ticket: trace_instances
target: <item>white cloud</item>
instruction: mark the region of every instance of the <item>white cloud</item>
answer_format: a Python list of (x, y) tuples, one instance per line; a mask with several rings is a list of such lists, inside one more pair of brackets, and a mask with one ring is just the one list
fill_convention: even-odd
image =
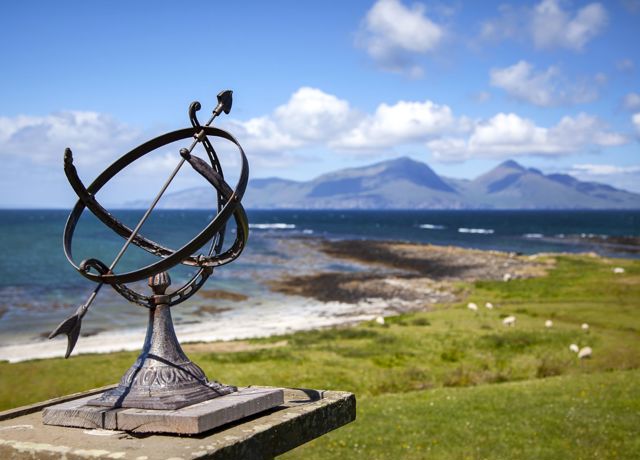
[(531, 28), (534, 44), (539, 48), (554, 48), (561, 47), (581, 51), (588, 42), (600, 34), (607, 24), (608, 20), (607, 12), (600, 3), (591, 3), (580, 9), (573, 15), (569, 12), (562, 9), (557, 0), (544, 0), (534, 8), (531, 23)]
[(108, 159), (114, 159), (137, 145), (141, 133), (136, 129), (119, 122), (107, 115), (94, 112), (66, 111), (44, 116), (32, 116), (0, 117), (0, 155), (6, 155), (39, 164), (62, 163), (64, 149), (69, 146), (74, 153), (74, 159), (78, 164), (90, 165), (101, 163)]
[(631, 165), (623, 166), (607, 164), (588, 164), (575, 164), (566, 170), (566, 173), (585, 181), (592, 181), (605, 183), (620, 189), (632, 191), (640, 194), (640, 165)]
[(616, 66), (619, 71), (624, 72), (629, 72), (633, 70), (634, 68), (634, 62), (633, 60), (629, 58), (625, 58), (620, 60), (616, 62)]
[(639, 136), (640, 134), (640, 112), (633, 115), (632, 116), (632, 122)]
[(280, 126), (285, 126), (287, 131), (307, 141), (316, 141), (324, 139), (343, 128), (354, 120), (355, 114), (347, 101), (340, 99), (333, 95), (325, 93), (318, 89), (303, 87), (294, 93), (288, 102), (275, 110), (274, 117)]
[(315, 144), (322, 144), (334, 134), (351, 126), (356, 122), (357, 113), (349, 107), (348, 102), (315, 88), (302, 87), (293, 94), (287, 103), (276, 108), (272, 114), (243, 121), (231, 121), (231, 129), (242, 142), (243, 147), (248, 154), (275, 153), (280, 153)]
[(331, 146), (340, 149), (369, 150), (387, 149), (394, 146), (424, 140), (433, 136), (438, 136), (455, 128), (456, 121), (450, 108), (445, 105), (439, 105), (428, 100), (423, 102), (413, 102), (401, 101), (393, 105), (380, 104), (374, 114), (364, 118), (352, 129), (343, 133)]
[(236, 137), (243, 140), (242, 144), (245, 151), (254, 153), (271, 152), (277, 152), (285, 150), (290, 150), (302, 146), (303, 143), (284, 130), (269, 117), (265, 116), (250, 119), (244, 122), (236, 121), (230, 122), (231, 126), (230, 130), (234, 132)]
[(640, 173), (640, 165), (622, 166), (603, 164), (573, 164), (569, 173), (584, 176), (603, 176), (627, 174), (636, 174)]
[[(552, 66), (543, 71), (535, 71), (534, 66), (526, 61), (522, 60), (510, 67), (491, 69), (490, 78), (491, 85), (505, 90), (508, 94), (516, 99), (540, 106), (551, 106), (565, 104), (576, 104), (589, 102), (597, 98), (598, 92), (596, 84), (592, 84), (585, 80), (568, 82), (557, 67)], [(601, 83), (607, 78), (599, 73), (594, 79), (595, 83)]]
[[(101, 167), (108, 164), (145, 140), (141, 131), (118, 121), (107, 115), (94, 112), (69, 111), (43, 116), (0, 117), (0, 156), (10, 156), (13, 161), (47, 165), (62, 163), (64, 149), (69, 146), (74, 153), (74, 162), (79, 165)], [(276, 108), (273, 113), (244, 121), (228, 120), (224, 122), (232, 133), (241, 140), (243, 147), (256, 161), (262, 153), (271, 153), (270, 159), (272, 163), (282, 160), (291, 163), (291, 158), (286, 152), (315, 144), (324, 145), (332, 135), (352, 128), (361, 118), (345, 101), (314, 88), (303, 87), (294, 93), (286, 104)], [(173, 154), (159, 153), (136, 164), (131, 170), (136, 174), (159, 173), (169, 171), (174, 167)], [(234, 152), (224, 141), (215, 147), (222, 152)], [(91, 168), (83, 171), (96, 172)]]
[(491, 93), (484, 91), (483, 91), (476, 93), (473, 98), (476, 102), (480, 103), (484, 103), (490, 100), (491, 98)]
[(430, 52), (440, 45), (445, 34), (443, 27), (435, 23), (426, 15), (424, 5), (416, 4), (409, 9), (398, 0), (378, 0), (366, 14), (359, 36), (358, 43), (365, 48), (367, 52), (383, 69), (406, 74), (412, 77), (419, 77), (423, 73), (422, 68), (414, 63), (413, 56)]
[(605, 73), (601, 72), (599, 72), (595, 74), (594, 79), (595, 83), (602, 85), (606, 84), (608, 81), (608, 77)]
[(556, 68), (552, 67), (543, 72), (534, 73), (532, 65), (525, 61), (519, 61), (518, 63), (510, 67), (499, 69), (491, 69), (490, 76), (491, 85), (503, 89), (509, 94), (514, 97), (537, 105), (546, 106), (553, 104), (553, 92), (552, 80), (557, 76), (558, 72)]
[[(264, 170), (282, 169), (301, 162), (314, 162), (327, 153), (362, 154), (373, 156), (395, 155), (398, 148), (424, 144), (437, 161), (461, 161), (477, 157), (509, 157), (521, 155), (567, 155), (620, 145), (630, 141), (627, 137), (611, 131), (598, 118), (584, 114), (563, 118), (552, 127), (539, 126), (533, 121), (513, 113), (500, 113), (483, 121), (455, 115), (449, 106), (431, 101), (402, 101), (380, 104), (371, 114), (362, 113), (350, 106), (349, 102), (315, 88), (303, 87), (292, 94), (288, 101), (267, 114), (246, 120), (227, 120), (224, 124), (238, 138), (248, 155), (251, 163)], [(76, 162), (82, 166), (81, 173), (92, 177), (107, 164), (148, 138), (145, 134), (105, 115), (94, 112), (64, 112), (45, 116), (0, 117), (0, 155), (5, 165), (5, 182), (11, 169), (23, 171), (49, 170), (51, 164), (61, 166), (64, 148), (69, 146), (74, 150)], [(131, 170), (133, 181), (166, 173), (175, 166), (176, 152), (165, 149), (137, 163)], [(225, 165), (237, 166), (235, 150), (224, 141), (215, 146), (223, 156)], [(640, 111), (630, 118), (640, 137)], [(180, 184), (187, 184), (191, 178), (178, 178)]]
[(635, 111), (640, 109), (640, 94), (632, 92), (623, 97), (622, 104), (624, 108), (630, 111)]
[(557, 125), (549, 129), (549, 141), (559, 147), (558, 151), (562, 153), (572, 153), (581, 149), (596, 147), (609, 147), (618, 146), (627, 143), (628, 139), (624, 135), (607, 130), (606, 125), (596, 117), (581, 113), (574, 117), (564, 116)]
[(287, 103), (276, 108), (272, 114), (243, 121), (231, 121), (231, 129), (242, 142), (245, 149), (249, 154), (257, 155), (264, 153), (278, 154), (311, 146), (322, 146), (343, 150), (387, 150), (401, 144), (421, 141), (450, 131), (455, 127), (463, 126), (466, 119), (456, 120), (450, 108), (445, 105), (439, 105), (427, 100), (423, 102), (400, 101), (392, 105), (380, 104), (372, 115), (365, 115), (350, 107), (348, 102), (318, 89), (303, 87), (296, 91)]
[(179, 150), (175, 149), (172, 151), (166, 148), (154, 155), (150, 154), (138, 160), (131, 165), (131, 170), (135, 172), (138, 176), (153, 175), (159, 174), (163, 177), (167, 177), (176, 167), (181, 157), (177, 154)]
[(508, 4), (503, 4), (498, 7), (499, 16), (485, 21), (481, 24), (480, 35), (480, 39), (484, 40), (493, 41), (516, 38), (520, 36), (524, 28), (524, 22), (527, 15), (526, 13)]
[(480, 28), (479, 39), (485, 41), (512, 40), (532, 40), (537, 48), (548, 49), (563, 48), (575, 51), (582, 51), (586, 45), (603, 31), (608, 22), (608, 13), (600, 3), (591, 3), (574, 12), (562, 8), (561, 3), (557, 0), (543, 0), (532, 8), (524, 6), (501, 5), (498, 10), (498, 16), (483, 22)]
[[(435, 158), (444, 161), (460, 161), (473, 157), (507, 157), (521, 155), (567, 155), (620, 145), (629, 142), (627, 137), (612, 131), (598, 118), (583, 113), (573, 117), (567, 116), (551, 127), (539, 126), (533, 121), (513, 113), (500, 113), (486, 120), (472, 120), (467, 117), (455, 115), (449, 106), (429, 101), (400, 101), (393, 104), (380, 104), (372, 114), (363, 114), (351, 107), (348, 102), (318, 89), (304, 87), (295, 92), (285, 104), (278, 107), (270, 114), (245, 121), (232, 121), (230, 129), (241, 141), (252, 161), (259, 161), (263, 158), (284, 163), (291, 162), (309, 148), (329, 149), (337, 152), (371, 154), (388, 154), (400, 147), (424, 142)], [(636, 124), (640, 127), (640, 113)]]
[(426, 144), (436, 159), (443, 161), (460, 161), (471, 158), (484, 157), (494, 158), (499, 157), (511, 157), (521, 155), (567, 155), (579, 152), (624, 144), (628, 141), (626, 137), (607, 130), (603, 123), (595, 117), (580, 113), (577, 117), (563, 117), (555, 126), (548, 128), (537, 126), (533, 121), (511, 113), (500, 113), (487, 120), (478, 122), (468, 138), (443, 138), (430, 141)]

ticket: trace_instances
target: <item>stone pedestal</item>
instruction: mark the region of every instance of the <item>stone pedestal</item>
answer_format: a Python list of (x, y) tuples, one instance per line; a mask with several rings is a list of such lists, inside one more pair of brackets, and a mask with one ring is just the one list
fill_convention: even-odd
[[(215, 428), (195, 436), (172, 436), (131, 432), (86, 428), (68, 428), (42, 424), (43, 410), (54, 405), (67, 403), (105, 392), (104, 388), (23, 407), (0, 413), (0, 459), (53, 459), (64, 458), (68, 460), (89, 459), (129, 459), (144, 458), (151, 460), (172, 458), (195, 459), (270, 459), (355, 420), (355, 398), (353, 394), (344, 392), (303, 389), (284, 389), (284, 403), (269, 411)], [(257, 390), (270, 390), (267, 388), (253, 388)]]
[[(44, 424), (71, 427), (129, 431), (139, 433), (165, 433), (194, 435), (274, 408), (284, 403), (283, 389), (265, 388), (243, 388), (231, 394), (173, 410), (146, 409), (97, 406), (91, 403), (96, 400), (94, 396), (90, 396), (65, 402), (44, 408), (42, 412)], [(99, 395), (98, 400), (103, 400)]]

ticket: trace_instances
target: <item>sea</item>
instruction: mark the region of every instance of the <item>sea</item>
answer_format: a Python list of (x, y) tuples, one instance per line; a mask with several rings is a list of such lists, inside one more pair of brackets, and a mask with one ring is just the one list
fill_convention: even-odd
[[(196, 296), (172, 310), (178, 336), (187, 341), (227, 340), (263, 336), (366, 319), (385, 312), (385, 305), (368, 304), (368, 308), (334, 303), (324, 304), (310, 299), (271, 292), (268, 282), (286, 275), (310, 273), (325, 270), (365, 270), (356, 262), (342, 261), (309, 250), (309, 245), (300, 243), (321, 239), (336, 240), (355, 239), (404, 241), (531, 254), (543, 252), (593, 252), (603, 256), (633, 258), (640, 257), (637, 246), (629, 245), (623, 237), (640, 237), (640, 210), (630, 211), (483, 211), (256, 210), (249, 211), (250, 233), (246, 249), (236, 261), (215, 270), (205, 289), (239, 294), (246, 297), (242, 302), (228, 296)], [(48, 340), (46, 335), (85, 301), (95, 286), (77, 272), (65, 258), (62, 248), (62, 233), (68, 214), (66, 210), (30, 210), (0, 210), (0, 360), (16, 361), (65, 355), (65, 339)], [(110, 289), (103, 289), (83, 322), (83, 332), (77, 348), (80, 353), (138, 349), (143, 341), (147, 318), (146, 309), (128, 303)], [(207, 210), (157, 210), (141, 229), (142, 234), (168, 247), (177, 248), (195, 236), (214, 216)], [(86, 212), (78, 224), (73, 247), (76, 263), (91, 256), (109, 264), (124, 241)], [(114, 271), (127, 271), (153, 262), (153, 257), (133, 246)], [(114, 210), (113, 214), (132, 228), (143, 213), (137, 210)], [(191, 276), (191, 268), (181, 267), (171, 270), (173, 285), (178, 286)], [(234, 240), (234, 227), (230, 224), (226, 237), (227, 245)], [(148, 288), (141, 282), (130, 287), (143, 291)]]

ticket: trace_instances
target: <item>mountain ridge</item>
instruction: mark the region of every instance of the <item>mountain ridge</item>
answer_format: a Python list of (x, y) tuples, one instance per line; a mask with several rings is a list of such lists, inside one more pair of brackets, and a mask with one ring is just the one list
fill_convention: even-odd
[[(461, 179), (441, 177), (425, 163), (406, 157), (401, 157), (365, 166), (341, 169), (323, 174), (309, 181), (297, 181), (275, 177), (250, 179), (243, 201), (245, 208), (250, 209), (640, 209), (640, 194), (618, 189), (606, 184), (583, 181), (567, 174), (545, 174), (536, 168), (527, 168), (512, 160), (507, 160), (473, 179)], [(215, 199), (215, 195), (210, 187), (198, 187), (167, 194), (158, 206), (165, 209), (210, 208)], [(147, 202), (140, 200), (135, 202), (125, 203), (126, 207), (145, 207)]]

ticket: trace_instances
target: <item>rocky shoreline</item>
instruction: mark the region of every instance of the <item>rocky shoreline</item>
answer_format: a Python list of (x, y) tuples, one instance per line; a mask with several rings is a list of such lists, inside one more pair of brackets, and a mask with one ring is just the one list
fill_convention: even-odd
[(322, 239), (316, 249), (333, 258), (353, 261), (367, 265), (367, 270), (354, 272), (330, 271), (301, 275), (290, 274), (267, 283), (272, 290), (285, 294), (309, 297), (324, 302), (333, 301), (351, 303), (361, 302), (370, 299), (399, 300), (425, 308), (434, 303), (450, 303), (458, 301), (464, 296), (464, 291), (459, 285), (459, 281), (494, 280), (507, 280), (545, 275), (555, 262), (553, 257), (526, 256), (496, 251), (486, 251), (456, 247), (388, 241), (354, 240), (332, 241)]

